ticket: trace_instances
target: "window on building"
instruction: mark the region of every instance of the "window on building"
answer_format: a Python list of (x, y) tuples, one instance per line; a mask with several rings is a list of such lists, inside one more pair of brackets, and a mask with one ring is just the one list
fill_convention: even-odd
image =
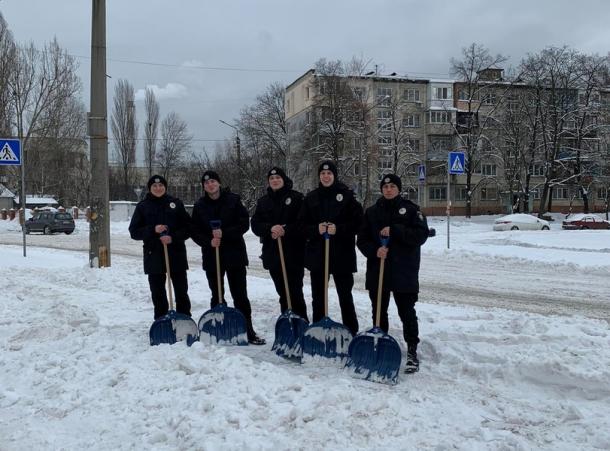
[(441, 159), (445, 159), (447, 155), (447, 152), (451, 150), (452, 146), (452, 140), (451, 136), (439, 135), (433, 135), (429, 137), (429, 148), (431, 155), (435, 158), (440, 157)]
[(433, 99), (436, 100), (448, 100), (452, 99), (452, 88), (450, 87), (434, 87), (433, 90)]
[(607, 199), (608, 193), (608, 191), (606, 187), (599, 187), (597, 190), (597, 198), (600, 199)]
[(483, 103), (486, 105), (494, 105), (496, 102), (496, 95), (497, 94), (489, 92), (491, 93), (486, 93), (483, 98)]
[(403, 120), (403, 126), (406, 127), (420, 127), (420, 115), (418, 114), (408, 114)]
[(456, 201), (466, 201), (467, 199), (467, 193), (468, 191), (466, 187), (462, 186), (457, 186), (456, 189), (455, 193), (456, 197)]
[(378, 130), (387, 131), (392, 131), (392, 112), (389, 110), (377, 110), (377, 126)]
[(496, 164), (482, 164), (482, 174), (486, 176), (496, 176), (497, 169)]
[(530, 197), (535, 200), (540, 200), (541, 196), (541, 193), (539, 189), (534, 189), (530, 190)]
[(361, 87), (354, 87), (353, 90), (354, 96), (357, 100), (361, 101), (364, 101), (366, 98), (366, 89)]
[(480, 191), (480, 196), (481, 200), (497, 200), (497, 187), (482, 187)]
[(418, 188), (416, 187), (407, 187), (403, 192), (403, 197), (416, 203), (418, 202)]
[(451, 113), (446, 111), (430, 111), (429, 120), (430, 123), (449, 123), (451, 118)]
[(420, 92), (418, 89), (414, 89), (410, 88), (412, 89), (405, 89), (403, 92), (403, 100), (405, 100), (409, 102), (419, 102), (420, 100)]
[(555, 200), (559, 200), (568, 199), (569, 197), (569, 191), (568, 187), (554, 187), (552, 191), (552, 198)]
[(419, 152), (420, 148), (420, 140), (418, 139), (413, 139), (409, 138), (406, 142), (408, 149), (414, 152)]
[(429, 200), (435, 201), (436, 200), (446, 200), (446, 187), (436, 186), (431, 186), (433, 187), (429, 187)]
[(544, 165), (542, 164), (536, 163), (531, 165), (530, 164), (529, 172), (531, 175), (536, 176), (543, 176), (544, 174)]
[(377, 88), (377, 95), (376, 97), (377, 105), (382, 106), (389, 106), (391, 103), (392, 88), (385, 88), (381, 87), (383, 88)]
[(305, 99), (308, 100), (310, 99), (310, 87), (305, 87)]
[(378, 161), (378, 168), (382, 173), (386, 173), (390, 171), (393, 167), (392, 160), (391, 158), (380, 157)]
[(391, 145), (392, 140), (390, 135), (378, 135), (377, 139), (377, 143), (380, 145), (384, 146)]

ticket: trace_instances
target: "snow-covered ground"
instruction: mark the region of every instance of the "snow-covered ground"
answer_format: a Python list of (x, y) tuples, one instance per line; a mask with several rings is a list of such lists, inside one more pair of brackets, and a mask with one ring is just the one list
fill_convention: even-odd
[[(260, 250), (256, 236), (247, 235), (251, 265), (248, 285), (257, 331), (269, 340), (265, 347), (218, 347), (199, 344), (150, 347), (147, 339), (153, 313), (146, 280), (142, 273), (140, 244), (129, 239), (126, 222), (112, 223), (112, 267), (100, 270), (87, 267), (88, 225), (79, 220), (74, 235), (28, 235), (27, 259), (22, 256), (20, 228), (14, 222), (0, 221), (0, 271), (3, 275), (0, 300), (0, 450), (153, 450), (298, 449), (569, 450), (610, 449), (607, 415), (610, 403), (610, 231), (562, 231), (556, 220), (549, 232), (491, 232), (492, 216), (469, 219), (452, 218), (451, 249), (446, 249), (446, 224), (442, 217), (429, 220), (439, 233), (423, 247), (419, 313), (421, 372), (411, 375), (400, 374), (398, 386), (388, 386), (352, 379), (343, 370), (287, 363), (270, 351), (278, 305), (273, 286), (257, 259)], [(195, 320), (208, 308), (210, 296), (196, 245), (188, 244), (190, 292)], [(370, 307), (361, 272), (357, 274), (354, 295), (362, 330), (371, 327)], [(390, 307), (390, 334), (402, 341), (396, 307)], [(340, 320), (336, 296), (331, 288), (330, 315)]]

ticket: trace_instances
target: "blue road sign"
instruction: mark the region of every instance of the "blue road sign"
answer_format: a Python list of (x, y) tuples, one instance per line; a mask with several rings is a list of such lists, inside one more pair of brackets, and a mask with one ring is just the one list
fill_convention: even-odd
[(0, 165), (21, 165), (21, 151), (20, 140), (16, 139), (4, 139), (0, 138)]
[(418, 178), (420, 182), (424, 182), (426, 177), (426, 166), (424, 165), (419, 165), (418, 168)]
[(448, 174), (463, 174), (465, 171), (465, 154), (462, 152), (449, 152), (448, 163)]

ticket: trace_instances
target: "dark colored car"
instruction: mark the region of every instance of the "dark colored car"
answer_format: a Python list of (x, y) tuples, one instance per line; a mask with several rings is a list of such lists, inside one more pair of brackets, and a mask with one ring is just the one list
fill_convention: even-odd
[(57, 232), (63, 232), (66, 234), (71, 234), (75, 228), (75, 223), (70, 213), (62, 212), (56, 212), (42, 211), (40, 212), (36, 212), (25, 224), (26, 233), (35, 232), (41, 232), (44, 234), (51, 234)]
[(579, 230), (594, 229), (610, 229), (610, 222), (604, 219), (597, 215), (593, 214), (575, 214), (567, 217), (562, 223), (562, 228), (565, 229)]

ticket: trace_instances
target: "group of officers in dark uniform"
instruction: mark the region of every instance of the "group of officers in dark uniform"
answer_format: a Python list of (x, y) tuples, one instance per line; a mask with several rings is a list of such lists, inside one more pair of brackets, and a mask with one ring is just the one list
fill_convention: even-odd
[(178, 313), (191, 314), (186, 271), (188, 267), (185, 242), (189, 237), (202, 248), (202, 263), (212, 295), (211, 307), (219, 303), (216, 273), (215, 248), (219, 247), (222, 281), (226, 275), (235, 307), (246, 317), (248, 341), (252, 344), (265, 344), (265, 340), (257, 335), (253, 328), (251, 303), (248, 298), (246, 281), (247, 253), (243, 236), (250, 227), (262, 242), (262, 262), (273, 280), (283, 312), (288, 308), (277, 241), (281, 238), (293, 311), (309, 322), (303, 291), (304, 267), (310, 271), (312, 299), (312, 321), (317, 322), (324, 317), (325, 240), (330, 239), (329, 273), (333, 278), (339, 301), (343, 324), (355, 335), (360, 329), (352, 295), (354, 280), (353, 273), (357, 272), (356, 245), (367, 259), (366, 285), (372, 304), (372, 317), (375, 318), (380, 260), (386, 259), (381, 300), (381, 327), (387, 334), (389, 297), (393, 294), (403, 326), (403, 335), (407, 345), (407, 367), (418, 369), (417, 346), (419, 342), (418, 322), (415, 310), (419, 289), (420, 248), (429, 235), (427, 222), (417, 205), (401, 197), (401, 179), (395, 174), (384, 175), (380, 182), (381, 198), (364, 213), (352, 190), (338, 180), (336, 165), (331, 161), (324, 161), (318, 166), (319, 186), (305, 196), (294, 189), (292, 181), (279, 166), (269, 169), (267, 194), (259, 199), (251, 220), (238, 195), (223, 188), (219, 174), (209, 169), (202, 176), (203, 196), (195, 203), (191, 218), (180, 200), (167, 194), (167, 181), (159, 174), (149, 178), (147, 197), (138, 203), (129, 226), (131, 238), (144, 241), (144, 271), (148, 276), (156, 320), (168, 312), (168, 304), (165, 289), (164, 243), (168, 246), (171, 274)]

